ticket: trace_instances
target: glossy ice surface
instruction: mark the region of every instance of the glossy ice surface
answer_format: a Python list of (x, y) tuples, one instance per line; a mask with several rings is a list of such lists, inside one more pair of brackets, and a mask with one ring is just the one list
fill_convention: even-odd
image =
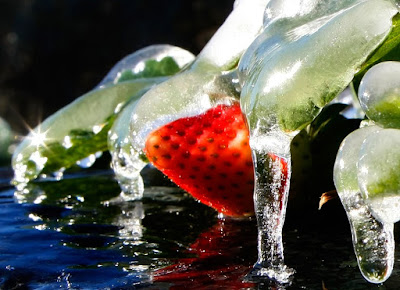
[(345, 138), (337, 155), (334, 170), (334, 180), (338, 192), (349, 219), (352, 230), (354, 247), (361, 271), (367, 280), (374, 283), (384, 282), (391, 274), (394, 262), (394, 249), (393, 226), (400, 218), (399, 178), (398, 174), (399, 160), (398, 147), (400, 143), (400, 132), (398, 128), (399, 122), (398, 106), (400, 85), (398, 76), (400, 71), (399, 62), (383, 62), (372, 67), (364, 76), (361, 81), (358, 93), (361, 106), (370, 120), (364, 124), (362, 128), (355, 131)]
[(144, 70), (146, 66), (146, 60), (151, 60), (160, 61), (166, 57), (170, 57), (175, 61), (179, 68), (184, 67), (194, 59), (194, 55), (188, 51), (175, 46), (169, 45), (152, 45), (141, 49), (132, 54), (127, 56), (114, 65), (109, 72), (104, 78), (98, 85), (97, 87), (101, 87), (108, 84), (113, 83), (117, 83), (121, 81), (121, 76), (128, 71), (132, 72), (133, 75), (138, 74)]
[[(130, 81), (114, 85), (107, 86), (106, 88), (94, 90), (79, 98), (69, 105), (48, 118), (30, 133), (19, 145), (15, 151), (13, 157), (13, 167), (15, 171), (15, 175), (14, 182), (18, 184), (25, 184), (30, 180), (36, 178), (51, 161), (54, 164), (45, 173), (50, 174), (55, 171), (62, 170), (63, 166), (71, 166), (81, 159), (88, 157), (88, 156), (104, 149), (97, 148), (94, 142), (94, 150), (88, 147), (84, 147), (69, 149), (73, 147), (72, 139), (76, 137), (75, 141), (84, 139), (84, 137), (93, 138), (102, 134), (107, 134), (109, 122), (121, 106), (136, 92), (151, 84), (152, 80), (144, 79), (136, 81)], [(67, 151), (77, 149), (76, 155), (68, 154)], [(86, 148), (89, 152), (84, 152)], [(69, 161), (67, 157), (72, 157)]]
[(235, 1), (235, 7), (230, 15), (189, 67), (177, 75), (146, 93), (139, 103), (134, 112), (131, 127), (133, 143), (135, 150), (139, 151), (143, 149), (147, 135), (152, 131), (170, 122), (183, 117), (192, 116), (202, 113), (219, 103), (229, 103), (229, 99), (239, 96), (231, 77), (225, 77), (236, 65), (241, 55), (254, 39), (262, 27), (263, 8), (269, 0), (243, 1)]

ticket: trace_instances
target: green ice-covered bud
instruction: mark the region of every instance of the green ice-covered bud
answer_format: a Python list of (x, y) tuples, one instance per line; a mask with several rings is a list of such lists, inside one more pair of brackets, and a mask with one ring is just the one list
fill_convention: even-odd
[(367, 116), (381, 126), (389, 128), (400, 128), (400, 62), (390, 61), (380, 63), (372, 67), (364, 76), (361, 81), (358, 93), (361, 106)]

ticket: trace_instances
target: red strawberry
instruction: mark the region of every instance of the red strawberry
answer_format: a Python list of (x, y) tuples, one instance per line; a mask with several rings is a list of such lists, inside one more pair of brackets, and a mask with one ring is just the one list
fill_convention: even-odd
[(229, 216), (248, 216), (254, 214), (253, 195), (254, 179), (252, 158), (249, 143), (249, 133), (243, 118), (239, 104), (236, 102), (231, 105), (219, 105), (197, 116), (178, 119), (154, 131), (148, 136), (145, 146), (145, 152), (150, 161), (176, 184), (188, 192), (197, 199), (207, 205), (211, 206), (219, 212)]

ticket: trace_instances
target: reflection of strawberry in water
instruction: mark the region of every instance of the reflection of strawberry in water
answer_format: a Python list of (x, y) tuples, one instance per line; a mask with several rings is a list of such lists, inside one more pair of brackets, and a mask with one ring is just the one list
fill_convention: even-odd
[(247, 283), (243, 282), (244, 276), (249, 272), (256, 257), (256, 224), (250, 220), (228, 219), (219, 219), (216, 225), (200, 235), (196, 241), (188, 248), (187, 253), (195, 255), (191, 258), (180, 259), (177, 263), (158, 270), (153, 273), (153, 282), (168, 282), (174, 284), (168, 289), (215, 289), (219, 287), (226, 289), (240, 289), (255, 286), (251, 283)]
[(182, 118), (168, 124), (154, 131), (148, 136), (145, 147), (146, 154), (152, 163), (175, 183), (203, 203), (212, 207), (227, 216), (249, 216), (254, 214), (253, 195), (254, 179), (253, 166), (249, 141), (249, 133), (243, 118), (239, 103), (235, 102), (231, 105), (220, 104), (202, 114), (192, 117)]

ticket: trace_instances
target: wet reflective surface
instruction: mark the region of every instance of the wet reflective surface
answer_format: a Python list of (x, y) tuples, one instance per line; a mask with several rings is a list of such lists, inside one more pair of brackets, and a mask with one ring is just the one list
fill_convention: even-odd
[(392, 276), (382, 285), (372, 285), (365, 281), (359, 271), (352, 247), (351, 236), (345, 213), (337, 199), (328, 202), (319, 210), (300, 210), (289, 201), (287, 221), (283, 229), (286, 264), (297, 270), (290, 285), (271, 285), (267, 282), (258, 284), (243, 283), (243, 279), (257, 259), (257, 232), (255, 220), (219, 220), (214, 211), (200, 204), (150, 170), (147, 176), (143, 201), (119, 201), (120, 188), (110, 171), (90, 171), (86, 173), (70, 174), (62, 181), (35, 182), (28, 187), (29, 192), (15, 194), (14, 189), (6, 185), (11, 172), (6, 169), (1, 171), (0, 214), (0, 289), (55, 289), (180, 289), (184, 288), (201, 289), (314, 289), (395, 289), (399, 284), (399, 250), (395, 254), (395, 266)]

